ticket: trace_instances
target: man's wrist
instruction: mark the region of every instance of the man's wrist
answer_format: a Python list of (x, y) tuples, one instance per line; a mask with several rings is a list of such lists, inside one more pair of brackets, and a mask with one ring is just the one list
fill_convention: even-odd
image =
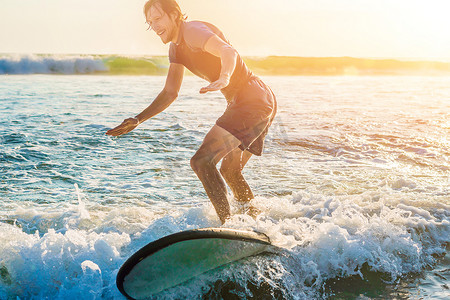
[(138, 116), (136, 116), (132, 118), (135, 119), (138, 123), (139, 125), (141, 122)]
[(226, 73), (221, 73), (220, 75), (220, 79), (221, 79), (225, 80), (230, 81), (231, 75)]

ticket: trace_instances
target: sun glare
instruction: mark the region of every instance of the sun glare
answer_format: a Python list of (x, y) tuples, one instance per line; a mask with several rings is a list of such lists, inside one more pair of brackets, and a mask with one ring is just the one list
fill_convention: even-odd
[[(189, 16), (189, 20), (202, 20), (212, 23), (220, 28), (242, 55), (257, 56), (341, 57), (425, 59), (450, 61), (450, 16), (450, 1), (446, 0), (300, 0), (284, 0), (280, 3), (268, 0), (179, 0), (182, 10)], [(142, 10), (143, 1), (109, 1), (66, 0), (64, 6), (58, 0), (43, 0), (38, 3), (31, 2), (24, 7), (14, 0), (3, 0), (0, 15), (0, 39), (7, 42), (0, 44), (0, 53), (71, 53), (100, 54), (116, 53), (134, 55), (146, 54), (153, 55), (167, 55), (167, 49), (157, 37), (145, 31)]]
[(450, 36), (449, 32), (450, 26), (450, 19), (448, 14), (450, 10), (450, 1), (442, 1), (433, 0), (429, 1), (402, 1), (402, 4), (397, 11), (394, 29), (401, 44), (417, 47), (416, 52), (426, 53), (428, 57), (423, 58), (442, 58), (447, 57), (450, 52)]

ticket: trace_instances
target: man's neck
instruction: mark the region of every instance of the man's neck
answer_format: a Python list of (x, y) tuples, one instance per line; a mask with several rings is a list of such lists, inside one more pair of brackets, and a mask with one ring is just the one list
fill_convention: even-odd
[(183, 25), (184, 22), (182, 21), (180, 21), (176, 29), (176, 35), (175, 33), (174, 37), (171, 42), (173, 42), (173, 43), (178, 45), (181, 41), (181, 29)]

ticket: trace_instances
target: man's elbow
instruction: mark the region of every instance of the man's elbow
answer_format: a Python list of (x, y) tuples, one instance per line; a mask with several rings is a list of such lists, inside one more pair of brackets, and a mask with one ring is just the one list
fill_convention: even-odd
[(178, 91), (172, 90), (168, 90), (164, 89), (163, 92), (166, 99), (170, 101), (174, 101), (178, 96)]
[(238, 52), (231, 46), (227, 44), (228, 45), (224, 45), (221, 49), (221, 55), (225, 56), (232, 57), (235, 59), (237, 58), (238, 54)]

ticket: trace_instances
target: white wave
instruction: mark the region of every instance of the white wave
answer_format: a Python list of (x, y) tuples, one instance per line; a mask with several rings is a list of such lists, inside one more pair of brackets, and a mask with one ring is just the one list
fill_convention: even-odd
[[(274, 290), (281, 291), (285, 296), (296, 295), (296, 299), (309, 299), (319, 297), (327, 280), (338, 277), (367, 276), (367, 270), (384, 274), (384, 280), (391, 282), (408, 274), (422, 271), (435, 265), (438, 257), (443, 255), (450, 240), (450, 213), (446, 207), (432, 201), (405, 200), (395, 190), (381, 191), (350, 196), (323, 196), (304, 192), (292, 196), (267, 198), (256, 198), (254, 205), (263, 212), (256, 220), (244, 215), (235, 214), (224, 227), (262, 231), (269, 235), (273, 244), (286, 249), (281, 252), (250, 258), (202, 275), (184, 284), (162, 292), (161, 298), (199, 297), (219, 281), (232, 282), (244, 288), (243, 294), (250, 294), (246, 287), (249, 281), (258, 286), (267, 285)], [(57, 299), (74, 299), (90, 293), (93, 298), (121, 298), (115, 286), (115, 277), (120, 266), (131, 254), (149, 242), (172, 233), (195, 228), (221, 226), (210, 203), (200, 207), (183, 209), (173, 215), (158, 216), (143, 207), (131, 207), (110, 209), (93, 204), (79, 202), (52, 212), (20, 209), (9, 215), (19, 224), (28, 224), (28, 229), (10, 224), (0, 223), (0, 267), (2, 271), (0, 285), (0, 297), (13, 295), (26, 298), (50, 297)]]
[(85, 74), (104, 71), (108, 70), (101, 59), (98, 59), (91, 56), (46, 56), (26, 55), (24, 56), (6, 56), (0, 57), (0, 74)]

